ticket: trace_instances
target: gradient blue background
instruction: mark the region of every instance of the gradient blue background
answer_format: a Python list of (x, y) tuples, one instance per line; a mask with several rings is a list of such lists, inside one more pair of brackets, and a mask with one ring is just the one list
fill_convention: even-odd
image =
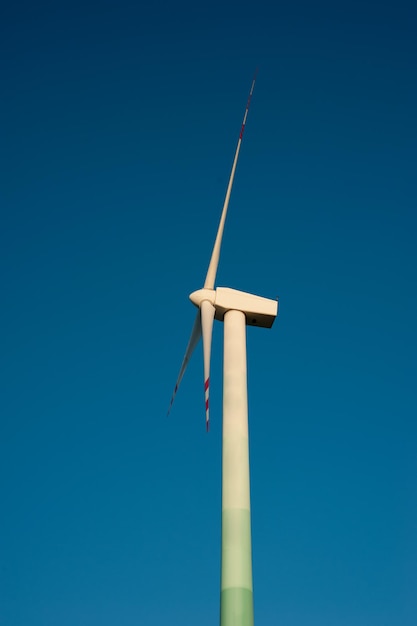
[(255, 618), (258, 626), (414, 626), (417, 622), (416, 311), (417, 13), (414, 2), (389, 2), (222, 2), (15, 3), (3, 7), (0, 28), (2, 54), (1, 143), (1, 417), (0, 622), (6, 626), (121, 626), (210, 625), (218, 623), (220, 558), (222, 326), (215, 324), (212, 363), (212, 430), (205, 435), (201, 346), (190, 364), (169, 419), (165, 414), (195, 314), (187, 294), (203, 285), (253, 71), (260, 69), (244, 139), (224, 239), (217, 283), (280, 299), (280, 315), (272, 331), (248, 328)]

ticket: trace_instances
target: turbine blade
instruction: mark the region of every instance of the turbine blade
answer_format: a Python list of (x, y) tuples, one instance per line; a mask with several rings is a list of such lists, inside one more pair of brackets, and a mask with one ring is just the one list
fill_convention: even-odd
[(206, 277), (204, 285), (204, 288), (213, 289), (214, 285), (220, 256), (220, 252), (224, 228), (231, 193), (239, 154), (247, 117), (256, 79), (257, 72), (256, 72), (252, 82), (244, 116), (240, 132), (231, 172), (219, 225)]
[(209, 431), (209, 396), (210, 374), (210, 361), (211, 351), (212, 333), (215, 310), (214, 306), (207, 300), (204, 300), (201, 304), (201, 322), (203, 345), (204, 371), (205, 410), (206, 414), (206, 430)]
[(194, 324), (186, 351), (180, 370), (172, 396), (168, 410), (167, 415), (169, 415), (177, 392), (181, 381), (185, 372), (187, 365), (196, 346), (200, 338), (202, 330), (201, 327), (201, 316), (200, 311), (198, 311), (195, 320)]

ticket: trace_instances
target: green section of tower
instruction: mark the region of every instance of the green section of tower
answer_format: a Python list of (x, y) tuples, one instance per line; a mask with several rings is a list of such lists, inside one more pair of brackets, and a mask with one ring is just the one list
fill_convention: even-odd
[(221, 594), (220, 626), (253, 626), (254, 622), (253, 607), (253, 595), (252, 591), (244, 588), (230, 588), (222, 590)]
[(221, 590), (232, 588), (244, 588), (250, 591), (252, 590), (252, 569), (251, 546), (251, 534), (250, 511), (246, 509), (227, 509), (222, 511), (222, 552), (221, 575)]

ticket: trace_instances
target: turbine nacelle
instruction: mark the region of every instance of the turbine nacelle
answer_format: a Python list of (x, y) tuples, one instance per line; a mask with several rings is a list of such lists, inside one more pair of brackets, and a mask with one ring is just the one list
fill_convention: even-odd
[(278, 309), (278, 301), (266, 298), (230, 288), (219, 287), (215, 290), (203, 288), (192, 293), (189, 297), (192, 303), (199, 308), (204, 301), (208, 301), (215, 309), (215, 320), (223, 321), (225, 313), (230, 310), (242, 311), (245, 315), (247, 325), (269, 328), (271, 327), (277, 315)]

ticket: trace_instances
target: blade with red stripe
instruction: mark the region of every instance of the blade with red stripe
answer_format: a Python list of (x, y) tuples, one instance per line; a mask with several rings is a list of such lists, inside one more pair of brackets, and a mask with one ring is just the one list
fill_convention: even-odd
[(236, 150), (226, 194), (219, 225), (209, 265), (204, 285), (205, 288), (212, 289), (214, 288), (215, 280), (220, 256), (220, 252), (224, 228), (231, 193), (238, 159), (242, 140), (246, 124), (247, 117), (256, 80), (257, 72), (256, 70), (252, 83), (248, 99), (242, 124), (239, 136)]
[(201, 322), (203, 346), (204, 370), (204, 383), (205, 401), (206, 423), (206, 429), (209, 430), (209, 391), (210, 369), (211, 346), (212, 340), (212, 332), (215, 312), (215, 308), (208, 300), (204, 300), (201, 304), (200, 308), (201, 314)]

